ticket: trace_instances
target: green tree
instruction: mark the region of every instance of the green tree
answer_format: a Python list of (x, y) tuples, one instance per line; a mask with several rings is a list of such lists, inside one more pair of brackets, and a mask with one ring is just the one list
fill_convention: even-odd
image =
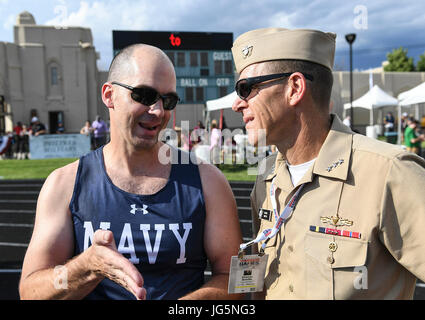
[(419, 56), (419, 61), (417, 62), (416, 69), (418, 71), (425, 71), (425, 53)]
[(384, 71), (408, 72), (416, 70), (415, 69), (413, 59), (413, 58), (407, 56), (407, 49), (403, 49), (403, 47), (401, 47), (397, 49), (393, 49), (392, 52), (388, 53), (387, 54), (388, 65), (384, 66)]

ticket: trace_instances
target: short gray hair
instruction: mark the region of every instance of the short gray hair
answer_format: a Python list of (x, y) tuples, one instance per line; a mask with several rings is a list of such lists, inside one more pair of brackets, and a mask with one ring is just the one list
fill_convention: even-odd
[(329, 110), (329, 106), (330, 102), (333, 83), (333, 75), (331, 70), (319, 64), (308, 61), (298, 60), (274, 60), (266, 62), (267, 69), (269, 72), (274, 73), (299, 72), (308, 74), (313, 76), (313, 81), (307, 81), (307, 87), (311, 93), (312, 98), (316, 102), (318, 106), (322, 107), (326, 110)]

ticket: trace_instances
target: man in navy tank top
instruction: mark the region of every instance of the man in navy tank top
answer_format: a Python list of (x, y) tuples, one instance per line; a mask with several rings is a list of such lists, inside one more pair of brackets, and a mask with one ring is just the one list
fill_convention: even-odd
[[(160, 131), (166, 127), (172, 110), (178, 102), (175, 71), (171, 62), (164, 52), (152, 46), (138, 44), (123, 49), (112, 61), (107, 82), (102, 86), (102, 99), (109, 111), (111, 141), (106, 145), (51, 173), (44, 184), (39, 196), (33, 235), (24, 260), (20, 285), (21, 299), (219, 299), (240, 298), (240, 295), (228, 295), (227, 288), (231, 256), (237, 254), (239, 245), (242, 241), (235, 200), (229, 185), (223, 174), (212, 165), (178, 161), (188, 156), (159, 141)], [(204, 284), (204, 273), (208, 260), (212, 269), (212, 278)]]

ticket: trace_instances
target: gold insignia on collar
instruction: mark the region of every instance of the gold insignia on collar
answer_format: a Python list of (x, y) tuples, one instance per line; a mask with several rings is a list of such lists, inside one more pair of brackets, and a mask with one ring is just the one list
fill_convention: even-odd
[(250, 56), (252, 52), (253, 46), (245, 46), (242, 50), (243, 57), (244, 59)]
[(336, 215), (337, 216), (332, 216), (328, 217), (324, 216), (321, 216), (320, 219), (322, 223), (328, 223), (334, 226), (352, 226), (354, 222), (347, 219), (343, 219)]

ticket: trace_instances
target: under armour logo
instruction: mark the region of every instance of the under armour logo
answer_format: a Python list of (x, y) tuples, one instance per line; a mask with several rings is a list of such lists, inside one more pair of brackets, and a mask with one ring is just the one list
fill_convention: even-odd
[(147, 205), (143, 205), (143, 208), (138, 208), (137, 209), (136, 204), (132, 204), (131, 207), (130, 213), (134, 214), (133, 215), (137, 212), (135, 211), (142, 211), (142, 212), (144, 215), (149, 213), (148, 212), (147, 210), (148, 206)]

